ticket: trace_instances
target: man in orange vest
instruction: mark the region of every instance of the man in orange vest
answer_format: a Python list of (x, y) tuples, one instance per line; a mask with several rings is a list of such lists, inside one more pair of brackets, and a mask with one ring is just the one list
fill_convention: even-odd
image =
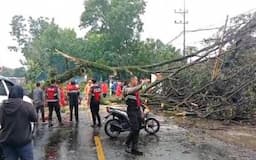
[(92, 84), (92, 80), (88, 80), (88, 82), (85, 87), (84, 92), (85, 90), (85, 99), (88, 106), (89, 106), (89, 97), (90, 91)]
[(70, 122), (72, 122), (73, 118), (73, 107), (75, 111), (75, 115), (76, 123), (80, 122), (79, 121), (78, 114), (79, 96), (80, 94), (79, 90), (79, 86), (77, 85), (76, 85), (75, 81), (71, 81), (70, 85), (67, 86), (67, 94), (69, 102), (70, 112)]

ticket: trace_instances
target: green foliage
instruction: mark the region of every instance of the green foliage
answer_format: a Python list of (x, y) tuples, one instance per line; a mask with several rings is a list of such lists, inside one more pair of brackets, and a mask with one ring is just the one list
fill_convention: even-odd
[(2, 72), (1, 70), (0, 75), (8, 77), (25, 77), (26, 73), (26, 71), (24, 67), (17, 68), (15, 69), (7, 68), (3, 67)]
[(27, 60), (28, 72), (27, 70), (26, 78), (30, 80), (33, 84), (34, 83), (38, 80), (39, 80), (39, 78), (43, 71), (40, 65), (37, 63), (31, 60)]
[(26, 26), (27, 26), (25, 22), (26, 21), (24, 17), (20, 15), (15, 15), (12, 19), (11, 24), (10, 24), (12, 28), (12, 32), (10, 33), (14, 38), (15, 36), (14, 40), (16, 40), (19, 46), (25, 47), (23, 46), (26, 44), (28, 35), (26, 34), (27, 32)]
[(50, 20), (46, 18), (41, 17), (37, 19), (34, 19), (31, 17), (27, 20), (21, 16), (14, 16), (11, 23), (12, 29), (11, 35), (17, 40), (18, 44), (17, 48), (19, 48), (24, 55), (26, 59), (25, 65), (27, 65), (29, 69), (29, 73), (28, 78), (34, 81), (47, 78), (47, 75), (50, 75), (50, 71), (54, 69), (58, 75), (59, 74), (65, 71), (70, 67), (72, 67), (72, 64), (69, 64), (66, 59), (59, 55), (55, 54), (54, 48), (61, 48), (74, 54), (78, 54), (77, 49), (81, 48), (81, 40), (77, 39), (75, 31), (71, 29), (62, 29), (54, 23), (54, 20)]
[[(17, 42), (18, 46), (10, 46), (9, 48), (23, 53), (26, 59), (25, 65), (28, 65), (29, 71), (28, 78), (34, 81), (52, 78), (50, 72), (54, 70), (56, 74), (60, 74), (76, 67), (74, 63), (70, 62), (65, 58), (60, 55), (55, 53), (55, 48), (71, 54), (71, 56), (111, 66), (144, 65), (155, 63), (179, 56), (179, 51), (172, 46), (164, 44), (159, 40), (148, 39), (145, 41), (141, 41), (139, 36), (142, 29), (143, 24), (140, 17), (144, 12), (145, 8), (145, 4), (144, 0), (85, 0), (85, 9), (81, 16), (81, 27), (86, 28), (88, 31), (84, 38), (78, 38), (76, 32), (72, 29), (64, 29), (59, 27), (52, 19), (41, 17), (35, 19), (31, 17), (27, 19), (20, 15), (14, 16), (11, 23), (12, 30), (11, 34)], [(92, 70), (86, 67), (86, 71), (96, 73), (97, 77), (107, 77), (109, 76), (98, 70)]]
[[(145, 6), (145, 2), (142, 0), (85, 0), (85, 10), (82, 14), (81, 19), (81, 26), (85, 28), (89, 28), (89, 32), (87, 36), (86, 36), (90, 42), (96, 42), (99, 47), (100, 45), (100, 54), (96, 54), (103, 58), (99, 60), (101, 62), (107, 60), (110, 65), (126, 65), (127, 54), (129, 53), (129, 47), (134, 45), (135, 41), (139, 40), (139, 35), (142, 30), (142, 26), (143, 24), (139, 16), (144, 13)], [(95, 49), (93, 47), (88, 49)]]

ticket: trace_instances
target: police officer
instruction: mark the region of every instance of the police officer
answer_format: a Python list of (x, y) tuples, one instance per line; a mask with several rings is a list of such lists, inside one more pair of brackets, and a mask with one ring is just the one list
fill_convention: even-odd
[(127, 138), (126, 145), (127, 145), (126, 152), (136, 155), (143, 155), (143, 152), (138, 151), (137, 144), (138, 146), (139, 133), (141, 125), (142, 119), (141, 114), (141, 110), (140, 108), (142, 105), (139, 93), (139, 90), (141, 90), (144, 83), (146, 83), (146, 81), (143, 81), (143, 83), (139, 85), (138, 84), (138, 79), (136, 76), (132, 76), (134, 77), (131, 77), (130, 82), (128, 86), (124, 88), (123, 92), (127, 106), (127, 112), (130, 122), (131, 126), (131, 130)]
[(80, 122), (79, 121), (78, 114), (79, 96), (80, 94), (78, 85), (76, 85), (75, 81), (71, 81), (71, 84), (67, 86), (67, 94), (69, 102), (70, 112), (70, 122), (72, 122), (73, 118), (73, 107), (75, 111), (75, 115), (76, 123)]
[[(92, 127), (96, 127), (98, 125), (98, 127), (101, 127), (101, 119), (99, 113), (99, 108), (101, 96), (101, 87), (97, 84), (95, 79), (92, 80), (92, 84), (89, 94), (89, 100), (90, 108), (92, 116), (93, 123)], [(96, 123), (96, 119), (98, 120), (98, 124), (97, 125)]]
[(49, 127), (52, 127), (53, 126), (52, 121), (52, 117), (53, 109), (55, 110), (59, 123), (60, 126), (64, 125), (62, 124), (62, 120), (60, 112), (60, 107), (59, 103), (60, 97), (60, 92), (59, 88), (58, 88), (55, 80), (51, 80), (51, 84), (46, 90), (46, 100), (48, 105), (49, 111)]

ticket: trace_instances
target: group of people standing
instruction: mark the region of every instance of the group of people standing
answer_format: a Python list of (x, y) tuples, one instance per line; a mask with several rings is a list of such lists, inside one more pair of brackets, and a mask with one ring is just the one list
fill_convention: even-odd
[[(31, 123), (38, 122), (39, 118), (39, 113), (40, 111), (43, 124), (46, 120), (45, 115), (44, 108), (47, 104), (49, 110), (48, 121), (49, 127), (53, 127), (52, 115), (55, 110), (59, 124), (61, 126), (63, 125), (60, 110), (60, 89), (57, 84), (55, 80), (52, 80), (50, 85), (43, 91), (41, 84), (37, 82), (36, 87), (33, 91), (33, 104), (23, 101), (24, 91), (21, 86), (15, 86), (11, 87), (9, 94), (8, 99), (4, 101), (0, 108), (0, 122), (1, 126), (0, 139), (0, 151), (3, 151), (4, 159), (9, 160), (16, 160), (20, 159), (25, 160), (33, 160), (32, 141), (32, 132)], [(91, 109), (93, 122), (93, 126), (101, 126), (101, 122), (99, 114), (99, 107), (101, 95), (101, 87), (97, 85), (96, 80), (91, 80), (92, 84), (89, 89), (88, 100)], [(67, 95), (69, 103), (70, 115), (70, 122), (74, 121), (73, 120), (73, 111), (75, 111), (75, 118), (77, 125), (79, 121), (79, 117), (78, 110), (80, 90), (78, 85), (72, 80), (67, 86)], [(96, 118), (99, 121), (96, 125)]]
[[(39, 115), (39, 110), (41, 113), (41, 118), (43, 123), (45, 123), (45, 116), (44, 108), (47, 104), (49, 112), (48, 119), (48, 123), (49, 127), (51, 127), (53, 126), (52, 119), (52, 115), (54, 110), (55, 110), (57, 117), (60, 126), (63, 125), (60, 110), (60, 105), (61, 93), (59, 88), (55, 80), (52, 80), (50, 85), (45, 89), (45, 91), (41, 88), (41, 84), (39, 82), (36, 84), (36, 88), (33, 91), (33, 102), (34, 106), (36, 109), (37, 115)], [(38, 117), (39, 119), (39, 116)]]
[[(31, 122), (38, 122), (39, 113), (40, 111), (43, 124), (46, 120), (45, 117), (44, 106), (47, 105), (49, 110), (48, 121), (49, 127), (53, 127), (52, 118), (53, 111), (55, 111), (60, 126), (63, 125), (60, 110), (60, 90), (55, 80), (52, 80), (50, 85), (44, 90), (41, 88), (41, 84), (37, 83), (33, 93), (33, 104), (23, 101), (24, 92), (22, 87), (18, 86), (13, 86), (10, 90), (8, 100), (4, 101), (0, 108), (0, 122), (1, 126), (0, 139), (0, 144), (6, 159), (9, 160), (17, 160), (20, 158), (23, 160), (33, 160), (32, 142)], [(142, 121), (141, 112), (141, 107), (142, 105), (139, 93), (145, 83), (138, 85), (138, 79), (134, 75), (130, 80), (128, 85), (123, 88), (123, 93), (127, 106), (127, 113), (130, 121), (131, 129), (130, 133), (127, 138), (126, 144), (127, 146), (126, 151), (136, 155), (140, 155), (144, 154), (137, 149), (140, 126)], [(92, 118), (92, 127), (101, 127), (102, 123), (99, 113), (101, 95), (106, 93), (102, 93), (102, 86), (96, 83), (96, 80), (90, 80), (86, 89), (88, 94), (86, 96), (87, 103), (90, 107)], [(70, 122), (73, 122), (73, 109), (75, 112), (75, 120), (78, 125), (79, 119), (78, 109), (80, 90), (78, 85), (73, 80), (71, 82), (67, 87), (67, 95), (69, 103), (70, 115)]]
[[(33, 92), (33, 102), (36, 109), (38, 116), (40, 110), (41, 114), (42, 122), (44, 123), (45, 121), (44, 106), (48, 106), (49, 113), (48, 117), (48, 121), (49, 127), (53, 127), (52, 119), (53, 111), (57, 112), (56, 113), (59, 124), (61, 126), (63, 125), (60, 110), (61, 102), (60, 104), (61, 96), (61, 91), (57, 84), (55, 80), (52, 80), (50, 86), (47, 87), (44, 92), (41, 87), (40, 83), (37, 83), (35, 88)], [(100, 117), (99, 112), (100, 99), (102, 94), (101, 86), (96, 83), (96, 80), (93, 79), (88, 81), (87, 85), (85, 88), (87, 94), (86, 95), (86, 101), (91, 110), (93, 123), (92, 125), (93, 127), (97, 126), (101, 126), (101, 121)], [(81, 100), (80, 95), (80, 90), (79, 85), (74, 81), (72, 81), (66, 85), (66, 93), (67, 99), (69, 106), (69, 111), (70, 115), (69, 118), (70, 122), (73, 122), (73, 115), (75, 115), (75, 120), (78, 125), (79, 121), (79, 104)], [(98, 124), (96, 124), (96, 119), (98, 120)]]

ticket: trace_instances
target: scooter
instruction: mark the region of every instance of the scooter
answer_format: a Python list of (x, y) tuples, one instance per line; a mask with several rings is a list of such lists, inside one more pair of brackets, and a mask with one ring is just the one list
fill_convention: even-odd
[[(104, 129), (106, 134), (110, 137), (113, 138), (117, 138), (120, 134), (122, 132), (126, 132), (131, 130), (129, 119), (126, 111), (121, 109), (117, 109), (112, 107), (107, 107), (107, 111), (109, 114), (104, 118), (108, 120), (106, 121)], [(155, 134), (159, 131), (160, 127), (160, 124), (158, 120), (150, 116), (149, 112), (145, 113), (145, 108), (143, 107), (144, 108), (143, 111), (144, 115), (142, 121), (141, 128), (139, 129), (143, 129), (149, 134)]]

